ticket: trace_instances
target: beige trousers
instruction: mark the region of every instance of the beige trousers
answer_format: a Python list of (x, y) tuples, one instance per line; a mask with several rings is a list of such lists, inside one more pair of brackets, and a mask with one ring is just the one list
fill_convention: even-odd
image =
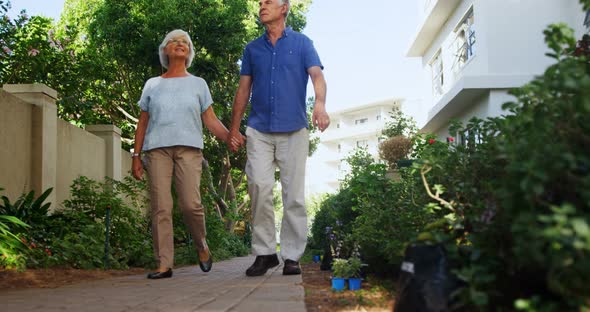
[(172, 268), (174, 263), (174, 249), (172, 215), (173, 203), (171, 191), (172, 180), (174, 179), (178, 205), (182, 212), (184, 221), (189, 229), (193, 239), (195, 248), (199, 250), (207, 249), (206, 239), (205, 216), (204, 209), (201, 203), (200, 188), (200, 180), (202, 172), (202, 162), (203, 158), (201, 149), (183, 146), (174, 146), (150, 150), (145, 153), (145, 164), (149, 178), (149, 190), (151, 203), (153, 244), (155, 257), (161, 267)]
[(275, 184), (275, 172), (278, 165), (280, 172), (280, 179), (282, 187), (283, 213), (280, 235), (281, 258), (298, 261), (304, 252), (307, 240), (307, 219), (305, 203), (305, 169), (309, 146), (309, 134), (306, 128), (297, 131), (286, 133), (264, 133), (248, 127), (246, 131), (248, 160), (246, 167), (246, 172), (248, 179), (248, 189), (252, 204), (252, 250), (254, 255), (267, 255), (276, 253), (276, 238), (273, 199), (273, 188)]

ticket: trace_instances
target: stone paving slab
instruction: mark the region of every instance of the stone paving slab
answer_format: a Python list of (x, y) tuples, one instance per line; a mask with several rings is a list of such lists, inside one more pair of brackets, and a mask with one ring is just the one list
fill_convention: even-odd
[(167, 312), (218, 311), (259, 312), (266, 311), (299, 312), (306, 311), (301, 275), (282, 276), (282, 265), (268, 271), (266, 275), (258, 277), (246, 277), (245, 271), (254, 261), (253, 255), (214, 263), (211, 273), (203, 273), (197, 265), (175, 269), (172, 279), (148, 280), (145, 275), (135, 275), (88, 282), (52, 289), (35, 289), (0, 291), (0, 311), (45, 311), (49, 312), (60, 311), (99, 311), (103, 312), (128, 311), (163, 311)]

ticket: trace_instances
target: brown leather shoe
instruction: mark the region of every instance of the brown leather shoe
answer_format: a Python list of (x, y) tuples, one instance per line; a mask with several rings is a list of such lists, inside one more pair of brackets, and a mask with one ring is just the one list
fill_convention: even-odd
[(267, 255), (257, 256), (254, 263), (247, 269), (246, 274), (248, 276), (260, 276), (266, 274), (267, 270), (280, 264), (276, 254), (271, 255)]
[(284, 275), (297, 275), (301, 274), (301, 269), (298, 261), (295, 261), (287, 259), (284, 263), (283, 274)]

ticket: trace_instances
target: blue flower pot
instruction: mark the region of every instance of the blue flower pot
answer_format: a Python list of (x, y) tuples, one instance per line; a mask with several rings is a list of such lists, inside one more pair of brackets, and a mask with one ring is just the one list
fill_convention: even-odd
[(320, 255), (314, 255), (313, 258), (313, 262), (315, 263), (319, 263), (320, 261)]
[(345, 285), (346, 279), (342, 278), (333, 277), (332, 280), (332, 289), (336, 291), (342, 291), (345, 289)]
[(349, 288), (349, 290), (357, 290), (361, 289), (361, 278), (349, 278), (348, 282)]

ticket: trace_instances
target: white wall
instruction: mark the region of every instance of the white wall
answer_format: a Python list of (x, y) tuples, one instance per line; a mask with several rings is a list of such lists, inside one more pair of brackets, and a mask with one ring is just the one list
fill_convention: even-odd
[(485, 25), (486, 35), (489, 39), (489, 63), (490, 73), (513, 74), (540, 74), (555, 61), (544, 55), (549, 51), (544, 40), (543, 32), (549, 24), (560, 23), (566, 23), (571, 27), (577, 30), (576, 34), (578, 38), (582, 35), (583, 22), (584, 14), (578, 0), (520, 0), (509, 11), (503, 6), (487, 1), (480, 1), (480, 5), (486, 16)]

